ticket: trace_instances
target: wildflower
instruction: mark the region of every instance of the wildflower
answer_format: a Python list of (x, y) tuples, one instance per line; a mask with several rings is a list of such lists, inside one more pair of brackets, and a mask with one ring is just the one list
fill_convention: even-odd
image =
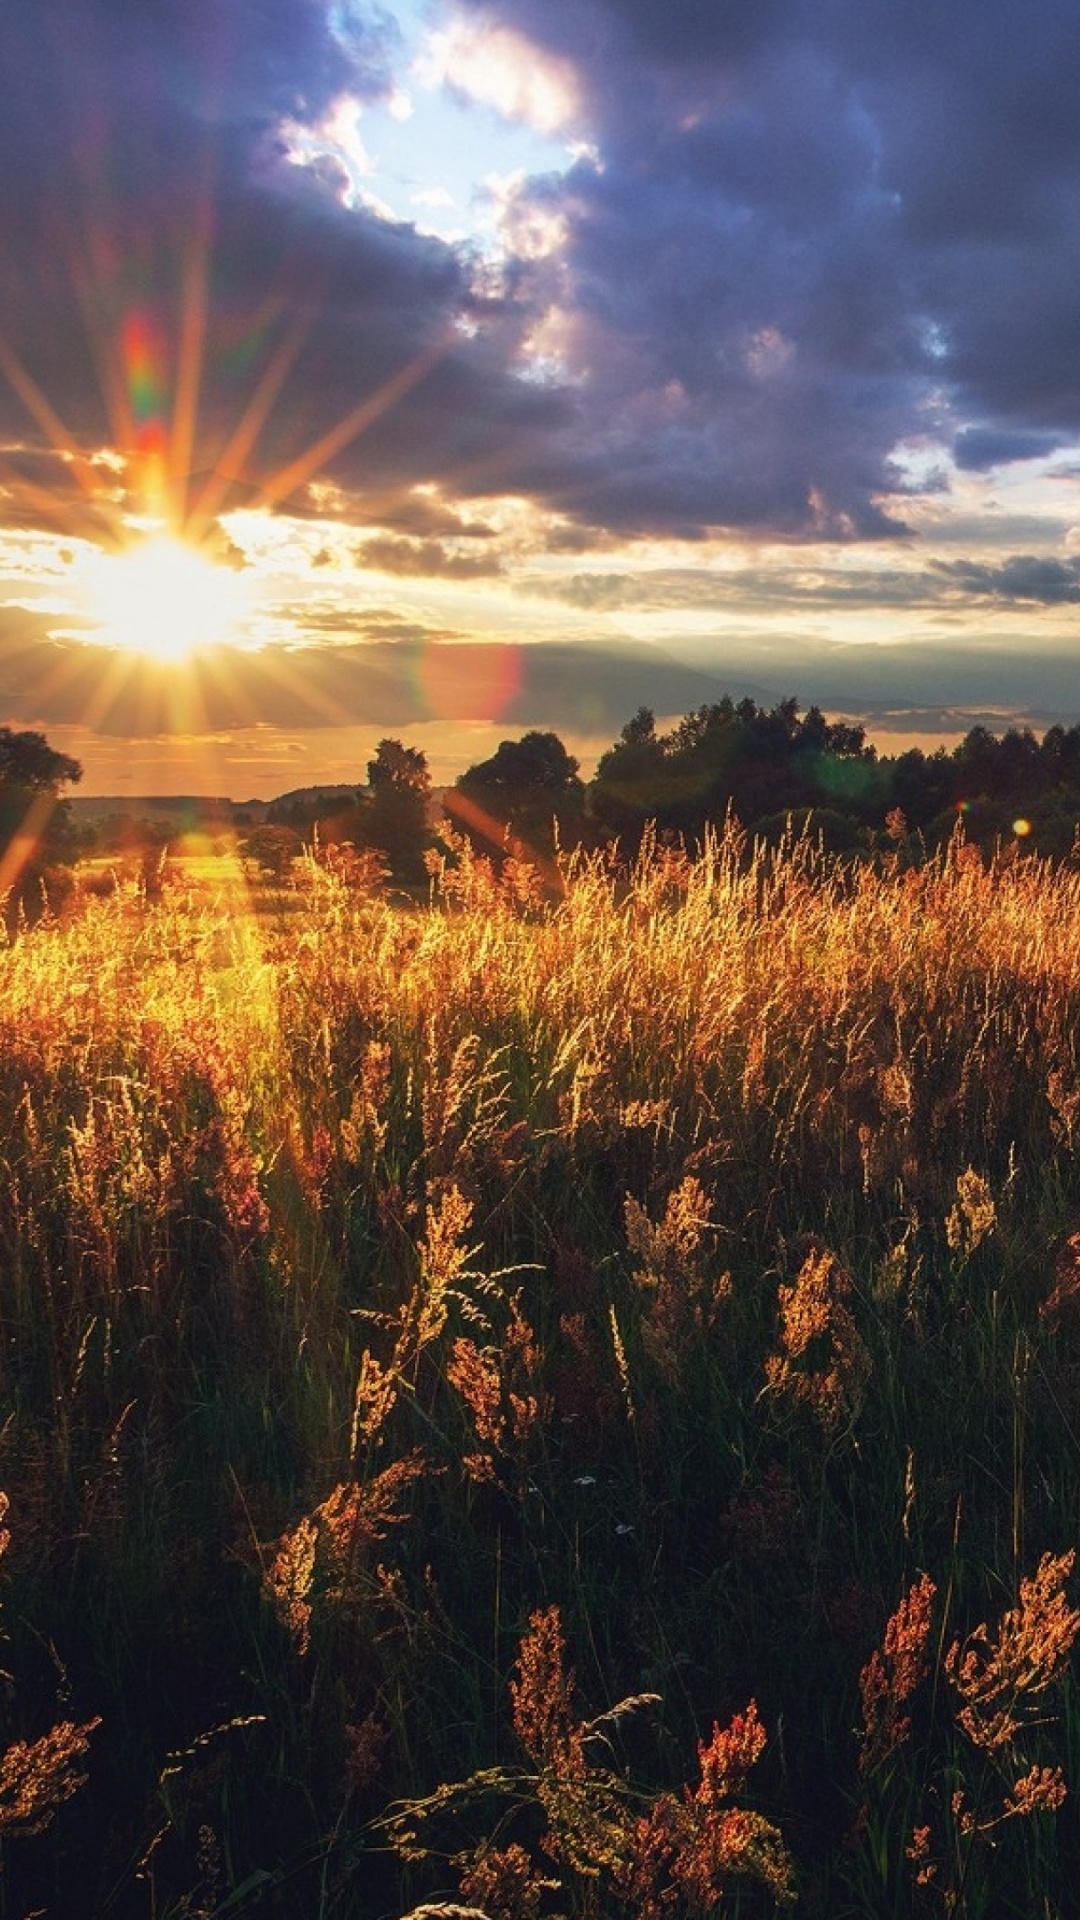
[(339, 1123), (339, 1132), (345, 1159), (354, 1164), (360, 1164), (366, 1142), (375, 1158), (384, 1152), (388, 1131), (387, 1110), (391, 1081), (391, 1050), (388, 1044), (372, 1040), (368, 1043), (361, 1065), (359, 1083), (353, 1089), (349, 1112)]
[(724, 1730), (715, 1724), (710, 1742), (699, 1742), (700, 1781), (695, 1790), (684, 1789), (681, 1797), (662, 1793), (633, 1829), (629, 1856), (616, 1878), (617, 1887), (638, 1920), (661, 1920), (680, 1895), (693, 1914), (712, 1914), (736, 1878), (753, 1878), (769, 1888), (777, 1902), (794, 1898), (791, 1862), (778, 1829), (756, 1812), (727, 1804), (743, 1788), (747, 1774), (763, 1750), (767, 1739), (753, 1700)]
[(758, 1716), (756, 1702), (752, 1699), (743, 1713), (734, 1716), (729, 1726), (723, 1730), (715, 1722), (711, 1740), (698, 1746), (701, 1781), (695, 1793), (696, 1803), (705, 1808), (713, 1808), (722, 1800), (740, 1792), (751, 1768), (760, 1757), (766, 1744), (766, 1732)]
[(447, 1365), (447, 1378), (469, 1406), (479, 1440), (494, 1448), (501, 1447), (505, 1425), (502, 1413), (502, 1383), (498, 1367), (489, 1350), (480, 1350), (471, 1339), (459, 1338), (454, 1341), (451, 1357)]
[(905, 1849), (906, 1858), (916, 1867), (915, 1884), (925, 1886), (932, 1883), (937, 1873), (937, 1866), (931, 1856), (932, 1829), (928, 1824), (913, 1828), (911, 1841)]
[(384, 1368), (369, 1349), (365, 1349), (361, 1357), (354, 1397), (354, 1408), (350, 1439), (350, 1458), (355, 1458), (361, 1437), (368, 1441), (374, 1440), (382, 1428), (397, 1399), (397, 1389), (392, 1371)]
[(315, 1521), (306, 1515), (292, 1531), (283, 1535), (278, 1550), (265, 1577), (264, 1587), (276, 1613), (295, 1643), (298, 1652), (303, 1656), (309, 1648), (312, 1611), (310, 1597), (313, 1581), (318, 1531)]
[(608, 1344), (583, 1312), (561, 1314), (553, 1359), (553, 1394), (555, 1406), (563, 1424), (575, 1428), (574, 1438), (585, 1458), (591, 1458), (618, 1413), (619, 1399)]
[(1080, 1115), (1080, 1088), (1071, 1074), (1060, 1068), (1054, 1068), (1047, 1075), (1047, 1099), (1051, 1109), (1050, 1126), (1056, 1140), (1063, 1141), (1068, 1150), (1072, 1151), (1077, 1120)]
[(459, 1280), (472, 1252), (461, 1245), (461, 1241), (472, 1220), (473, 1206), (452, 1183), (440, 1196), (438, 1206), (428, 1209), (426, 1234), (419, 1248), (421, 1271), (412, 1306), (412, 1334), (417, 1351), (431, 1342), (442, 1332), (447, 1316), (447, 1295)]
[(510, 1303), (510, 1319), (501, 1347), (479, 1348), (471, 1338), (455, 1339), (446, 1375), (470, 1408), (478, 1439), (489, 1452), (484, 1478), (494, 1477), (490, 1454), (508, 1451), (511, 1443), (520, 1448), (529, 1438), (549, 1409), (548, 1397), (532, 1390), (543, 1359), (533, 1329), (521, 1311), (520, 1290)]
[(643, 1326), (644, 1344), (658, 1365), (674, 1381), (691, 1345), (713, 1325), (719, 1305), (732, 1291), (728, 1272), (710, 1284), (700, 1270), (698, 1256), (703, 1235), (710, 1227), (709, 1198), (695, 1175), (687, 1175), (669, 1196), (663, 1219), (655, 1224), (630, 1195), (625, 1196), (624, 1209), (628, 1249), (643, 1263), (634, 1274), (636, 1285), (649, 1303)]
[(1050, 1293), (1040, 1305), (1039, 1315), (1056, 1327), (1069, 1320), (1075, 1321), (1080, 1302), (1080, 1233), (1073, 1233), (1055, 1259), (1055, 1283)]
[(879, 1095), (883, 1109), (905, 1119), (911, 1119), (914, 1109), (914, 1091), (911, 1077), (902, 1061), (896, 1060), (879, 1071), (878, 1078)]
[(1056, 1812), (1063, 1804), (1068, 1792), (1061, 1767), (1035, 1766), (1015, 1783), (1011, 1796), (1005, 1799), (1005, 1812), (1007, 1816), (1014, 1815), (1026, 1816), (1038, 1811)]
[(471, 1857), (465, 1856), (466, 1868), (461, 1877), (461, 1893), (468, 1902), (475, 1902), (489, 1920), (539, 1920), (541, 1901), (546, 1890), (559, 1891), (559, 1882), (538, 1876), (527, 1853), (519, 1844), (514, 1843), (503, 1849), (483, 1846)]
[(396, 1509), (402, 1491), (426, 1470), (423, 1454), (414, 1452), (393, 1463), (367, 1483), (341, 1482), (320, 1505), (283, 1535), (264, 1579), (264, 1591), (302, 1656), (308, 1651), (315, 1604), (331, 1607), (354, 1603), (370, 1548), (384, 1539), (389, 1526), (400, 1524), (406, 1517)]
[(794, 1548), (800, 1516), (800, 1505), (794, 1489), (783, 1467), (777, 1462), (771, 1462), (755, 1480), (733, 1495), (723, 1519), (724, 1530), (733, 1552), (741, 1559), (759, 1559), (790, 1554)]
[(357, 1791), (363, 1791), (377, 1775), (389, 1736), (388, 1730), (375, 1712), (371, 1712), (359, 1723), (345, 1725), (346, 1747), (345, 1771), (349, 1787)]

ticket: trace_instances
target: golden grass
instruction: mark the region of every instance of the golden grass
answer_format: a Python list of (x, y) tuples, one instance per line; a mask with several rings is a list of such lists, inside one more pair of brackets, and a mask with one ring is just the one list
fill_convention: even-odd
[[(696, 859), (650, 843), (630, 877), (600, 857), (564, 862), (556, 890), (512, 866), (501, 878), (463, 847), (433, 874), (430, 904), (408, 908), (313, 862), (286, 888), (255, 887), (231, 859), (192, 857), (154, 899), (132, 880), (0, 950), (0, 1482), (11, 1497), (18, 1613), (70, 1675), (58, 1691), (20, 1627), (10, 1662), (35, 1710), (11, 1715), (7, 1753), (32, 1758), (34, 1724), (93, 1739), (83, 1794), (98, 1810), (62, 1866), (66, 1805), (50, 1830), (51, 1872), (75, 1884), (96, 1850), (147, 1862), (162, 1913), (195, 1900), (200, 1828), (210, 1825), (233, 1892), (286, 1914), (300, 1884), (321, 1914), (387, 1913), (429, 1892), (434, 1911), (486, 1897), (579, 1917), (713, 1911), (732, 1861), (786, 1900), (793, 1853), (809, 1911), (900, 1915), (934, 1880), (974, 1916), (992, 1864), (1000, 1903), (1037, 1885), (1052, 1912), (1062, 1861), (1052, 1834), (1076, 1726), (1064, 1653), (1047, 1682), (1066, 1719), (1002, 1739), (991, 1815), (967, 1772), (945, 1862), (929, 1803), (962, 1762), (983, 1683), (1046, 1568), (1061, 1570), (1077, 1503), (1075, 1249), (1080, 1219), (1080, 876), (1024, 858), (989, 866), (959, 840), (925, 867), (831, 865), (807, 842), (754, 851), (732, 830)], [(509, 1726), (507, 1678), (530, 1620), (557, 1621), (605, 1715), (572, 1721), (585, 1814), (609, 1823), (543, 1847), (535, 1796), (479, 1819)], [(638, 1769), (685, 1771), (622, 1742), (617, 1703), (662, 1694), (685, 1746), (755, 1696), (784, 1741), (761, 1758), (760, 1809), (637, 1787)], [(481, 1828), (421, 1849), (434, 1878), (408, 1887), (379, 1851), (378, 1809), (395, 1799)], [(902, 1688), (897, 1636), (867, 1665), (899, 1590), (940, 1598), (936, 1645), (923, 1634)], [(230, 1767), (200, 1730), (223, 1719), (264, 1752)], [(151, 1711), (137, 1676), (166, 1647), (172, 1678)], [(354, 1861), (370, 1854), (371, 1904), (350, 1905)], [(598, 1774), (579, 1744), (593, 1724), (612, 1745)], [(534, 1711), (566, 1713), (561, 1681)], [(166, 1787), (165, 1751), (190, 1756)], [(867, 1733), (854, 1741), (861, 1671)]]

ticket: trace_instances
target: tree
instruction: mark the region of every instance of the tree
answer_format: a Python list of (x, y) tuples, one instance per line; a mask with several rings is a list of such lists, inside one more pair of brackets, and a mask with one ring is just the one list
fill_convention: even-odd
[(0, 726), (0, 792), (18, 788), (35, 794), (43, 793), (55, 796), (62, 785), (78, 783), (82, 776), (82, 768), (79, 762), (49, 747), (44, 734), (28, 731), (16, 732), (7, 726)]
[(657, 818), (665, 802), (668, 784), (668, 742), (657, 735), (654, 712), (642, 705), (622, 729), (618, 741), (601, 756), (590, 794), (591, 813), (601, 826), (619, 837), (624, 853), (631, 858), (639, 843), (647, 820)]
[(21, 909), (31, 913), (41, 898), (46, 870), (70, 856), (74, 846), (68, 810), (60, 798), (61, 788), (82, 778), (81, 763), (51, 748), (43, 734), (0, 726), (0, 903), (10, 928)]
[(887, 792), (888, 778), (861, 726), (839, 721), (830, 724), (815, 705), (800, 719), (798, 702), (789, 696), (767, 711), (748, 696), (736, 704), (727, 695), (686, 715), (668, 735), (657, 736), (652, 713), (643, 708), (623, 730), (620, 741), (600, 760), (590, 797), (593, 815), (618, 836), (624, 853), (632, 855), (647, 820), (697, 846), (709, 824), (720, 824), (730, 810), (750, 830), (762, 821), (820, 807), (849, 814), (856, 825), (872, 824)]
[(396, 738), (383, 738), (367, 768), (371, 799), (363, 825), (368, 844), (384, 854), (392, 877), (401, 884), (414, 885), (424, 880), (424, 854), (431, 841), (429, 822), (431, 782), (426, 755), (419, 749), (406, 747)]
[(240, 856), (260, 871), (280, 882), (288, 875), (294, 861), (304, 849), (301, 833), (291, 826), (266, 823), (257, 826), (239, 842)]
[(585, 788), (578, 771), (578, 763), (555, 733), (532, 730), (516, 741), (502, 741), (493, 757), (468, 769), (445, 800), (445, 810), (454, 823), (485, 844), (485, 852), (519, 841), (525, 854), (551, 855), (556, 832), (563, 846), (579, 839), (584, 819)]

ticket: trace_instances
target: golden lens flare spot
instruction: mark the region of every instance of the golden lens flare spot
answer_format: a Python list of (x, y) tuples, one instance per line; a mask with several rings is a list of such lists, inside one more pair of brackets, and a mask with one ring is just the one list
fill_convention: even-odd
[(174, 535), (159, 532), (118, 554), (96, 553), (83, 584), (88, 609), (98, 631), (92, 636), (101, 644), (139, 654), (162, 663), (182, 662), (198, 651), (239, 637), (239, 627), (248, 606), (249, 588), (245, 576), (221, 566)]
[(1032, 825), (1030, 821), (1024, 817), (1020, 817), (1013, 821), (1013, 831), (1015, 836), (1019, 838), (1023, 838), (1031, 834), (1032, 830)]

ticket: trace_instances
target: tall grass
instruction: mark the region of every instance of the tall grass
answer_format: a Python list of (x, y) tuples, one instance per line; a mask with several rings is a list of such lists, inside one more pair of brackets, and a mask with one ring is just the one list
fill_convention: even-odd
[[(650, 843), (628, 880), (600, 858), (565, 862), (555, 890), (518, 864), (498, 877), (463, 847), (433, 875), (430, 905), (408, 909), (313, 865), (285, 906), (212, 887), (87, 900), (64, 927), (37, 927), (0, 954), (0, 1478), (10, 1503), (3, 1593), (9, 1681), (0, 1756), (0, 1913), (398, 1915), (415, 1903), (511, 1915), (621, 1916), (766, 1911), (793, 1890), (807, 1915), (1064, 1914), (1080, 1860), (1068, 1791), (1079, 1761), (1069, 1582), (1080, 1502), (1080, 1058), (1080, 878), (1027, 859), (987, 866), (960, 841), (923, 868), (842, 869), (801, 841), (755, 852), (732, 830), (696, 859)], [(34, 1820), (7, 1818), (28, 1771), (56, 1756)]]

